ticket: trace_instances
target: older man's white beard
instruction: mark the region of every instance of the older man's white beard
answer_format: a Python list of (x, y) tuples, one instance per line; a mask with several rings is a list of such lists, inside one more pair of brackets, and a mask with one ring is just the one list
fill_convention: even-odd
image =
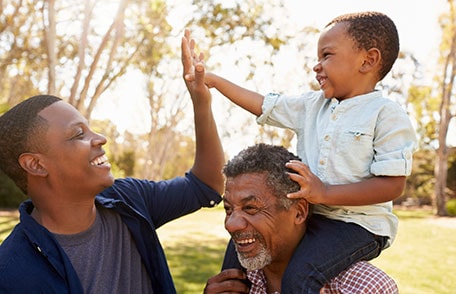
[(256, 256), (250, 257), (244, 257), (242, 254), (238, 253), (237, 254), (241, 265), (248, 270), (254, 270), (261, 269), (270, 264), (272, 260), (271, 254), (268, 252), (263, 244), (261, 244), (261, 247), (259, 252)]

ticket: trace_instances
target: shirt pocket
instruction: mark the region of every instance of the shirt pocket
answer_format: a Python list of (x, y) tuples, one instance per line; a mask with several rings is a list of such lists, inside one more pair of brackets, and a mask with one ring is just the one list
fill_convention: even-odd
[(373, 139), (374, 137), (371, 129), (353, 128), (344, 131), (340, 134), (339, 141), (336, 150), (336, 165), (340, 165), (341, 172), (355, 178), (364, 178), (370, 174), (370, 167), (373, 161), (374, 155)]

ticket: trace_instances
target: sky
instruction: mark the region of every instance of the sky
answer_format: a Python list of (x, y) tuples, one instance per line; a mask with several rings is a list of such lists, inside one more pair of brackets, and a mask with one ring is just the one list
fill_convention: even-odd
[[(432, 70), (437, 59), (438, 49), (441, 35), (438, 20), (439, 16), (447, 7), (447, 0), (424, 0), (420, 1), (412, 0), (327, 0), (319, 1), (297, 0), (283, 0), (289, 11), (289, 16), (298, 27), (311, 26), (321, 29), (333, 18), (342, 14), (360, 11), (377, 11), (387, 14), (395, 23), (399, 34), (401, 50), (412, 53), (423, 66), (424, 73), (429, 72), (430, 77), (434, 74)], [(123, 120), (116, 120), (120, 132), (126, 129), (133, 132), (142, 132), (149, 128), (140, 117), (147, 114), (147, 108), (140, 102), (132, 103), (131, 97), (133, 89), (139, 89), (132, 86), (132, 82), (139, 79), (136, 77), (130, 78), (122, 86), (126, 93), (118, 96), (124, 99), (119, 100), (115, 106), (120, 113), (119, 117), (128, 118)], [(178, 24), (181, 19), (191, 18), (191, 9), (188, 9), (189, 0), (168, 0), (167, 2), (174, 4), (176, 8), (172, 11), (173, 18), (168, 21), (176, 26), (179, 33), (182, 29)], [(452, 142), (456, 145), (456, 126), (451, 129)], [(176, 36), (176, 43), (180, 44), (180, 36)], [(134, 96), (142, 95), (139, 90)], [(104, 105), (100, 108), (106, 109), (108, 105)], [(232, 0), (223, 0), (225, 4)], [(103, 113), (111, 113), (115, 110)]]

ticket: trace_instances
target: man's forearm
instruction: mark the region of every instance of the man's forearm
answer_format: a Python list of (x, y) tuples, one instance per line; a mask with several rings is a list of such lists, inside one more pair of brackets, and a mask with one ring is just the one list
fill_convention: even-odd
[(198, 178), (220, 193), (223, 193), (224, 181), (222, 170), (225, 160), (222, 145), (218, 133), (217, 128), (210, 105), (194, 105), (195, 117), (195, 131), (196, 143), (195, 160), (192, 171)]

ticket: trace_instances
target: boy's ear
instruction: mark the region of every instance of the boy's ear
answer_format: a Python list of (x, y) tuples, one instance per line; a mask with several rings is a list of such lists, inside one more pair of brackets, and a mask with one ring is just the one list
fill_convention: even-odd
[(381, 52), (376, 48), (372, 48), (367, 51), (367, 52), (365, 56), (365, 59), (360, 69), (361, 72), (366, 73), (376, 69), (380, 66), (381, 58)]
[(19, 163), (24, 170), (28, 173), (35, 176), (40, 176), (42, 177), (47, 176), (48, 173), (44, 166), (41, 165), (39, 154), (35, 153), (24, 153), (19, 156)]

